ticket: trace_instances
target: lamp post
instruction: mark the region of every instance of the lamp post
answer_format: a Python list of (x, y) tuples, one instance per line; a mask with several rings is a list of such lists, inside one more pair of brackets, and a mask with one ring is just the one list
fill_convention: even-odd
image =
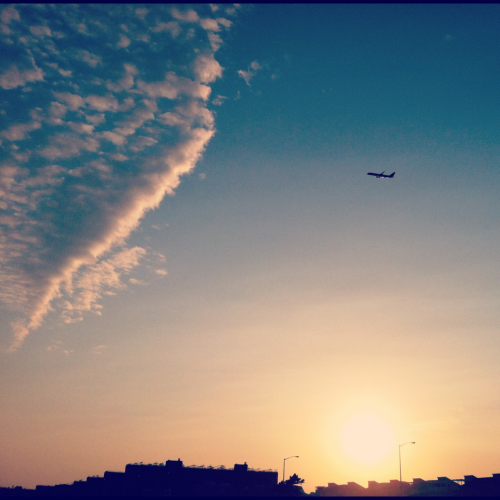
[(291, 457), (284, 458), (283, 471), (283, 484), (285, 481), (285, 464), (286, 460), (290, 459), (291, 458), (299, 458), (299, 456), (289, 456)]
[(399, 460), (400, 478), (400, 496), (402, 496), (402, 481), (401, 462), (401, 447), (407, 444), (415, 444), (415, 442), (405, 442), (407, 443), (400, 444), (399, 447)]

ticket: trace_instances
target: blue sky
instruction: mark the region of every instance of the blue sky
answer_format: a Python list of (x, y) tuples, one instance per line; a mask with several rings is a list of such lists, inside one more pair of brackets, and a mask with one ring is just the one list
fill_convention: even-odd
[[(332, 482), (394, 479), (397, 475), (397, 442), (416, 441), (418, 445), (405, 451), (408, 474), (426, 479), (498, 472), (498, 372), (499, 124), (499, 8), (495, 5), (222, 5), (4, 6), (2, 12), (0, 219), (1, 364), (4, 437), (0, 467), (0, 485), (65, 483), (107, 470), (122, 470), (126, 462), (184, 459), (186, 463), (248, 463), (255, 467), (280, 469), (283, 456), (301, 455), (289, 468), (306, 479), (306, 490)], [(378, 415), (394, 431), (392, 453), (368, 465), (342, 446), (341, 429), (362, 412)], [(393, 180), (377, 180), (366, 172), (397, 172)]]

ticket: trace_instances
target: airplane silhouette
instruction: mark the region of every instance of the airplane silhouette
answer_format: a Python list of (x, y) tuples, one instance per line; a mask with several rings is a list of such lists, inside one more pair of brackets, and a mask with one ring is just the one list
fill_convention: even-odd
[(393, 178), (395, 174), (395, 172), (394, 172), (390, 175), (384, 175), (385, 170), (383, 172), (379, 174), (377, 173), (368, 173), (367, 175), (375, 176), (377, 178)]

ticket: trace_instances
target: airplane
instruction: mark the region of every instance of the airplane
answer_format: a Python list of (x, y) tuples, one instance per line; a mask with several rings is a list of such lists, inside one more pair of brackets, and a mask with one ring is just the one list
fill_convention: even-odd
[(384, 175), (385, 170), (383, 172), (379, 174), (377, 173), (367, 173), (367, 175), (375, 176), (377, 178), (393, 178), (395, 174), (395, 172), (394, 172), (390, 175)]

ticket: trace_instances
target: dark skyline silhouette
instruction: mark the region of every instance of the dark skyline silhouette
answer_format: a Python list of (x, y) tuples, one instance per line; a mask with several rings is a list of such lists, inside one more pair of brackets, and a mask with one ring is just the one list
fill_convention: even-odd
[(242, 464), (234, 464), (233, 468), (206, 466), (186, 466), (178, 459), (161, 463), (147, 464), (139, 463), (127, 464), (124, 472), (106, 471), (103, 476), (90, 476), (85, 480), (76, 480), (72, 484), (46, 485), (37, 485), (35, 489), (26, 489), (19, 486), (10, 488), (0, 487), (0, 496), (47, 497), (112, 497), (116, 496), (185, 497), (293, 497), (302, 496), (325, 497), (351, 497), (412, 496), (467, 497), (500, 496), (500, 473), (494, 474), (490, 477), (478, 478), (473, 475), (467, 475), (462, 479), (452, 479), (442, 476), (433, 481), (414, 477), (412, 482), (395, 480), (385, 482), (369, 481), (366, 488), (354, 482), (344, 484), (328, 483), (328, 486), (317, 486), (316, 491), (307, 495), (300, 485), (305, 481), (294, 473), (286, 480), (278, 482), (278, 472), (274, 470), (264, 470), (249, 468), (246, 462)]

